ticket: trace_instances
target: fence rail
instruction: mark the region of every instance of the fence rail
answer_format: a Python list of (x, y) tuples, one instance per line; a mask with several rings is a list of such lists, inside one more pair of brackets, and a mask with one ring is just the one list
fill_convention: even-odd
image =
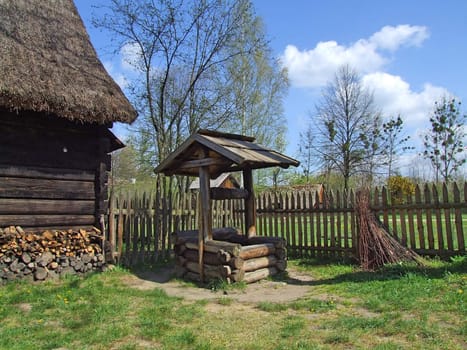
[[(277, 236), (287, 239), (289, 253), (296, 256), (313, 255), (330, 255), (351, 256), (355, 254), (358, 241), (358, 231), (354, 209), (355, 192), (329, 191), (320, 197), (317, 192), (303, 191), (289, 191), (277, 193), (264, 193), (257, 195), (257, 234), (264, 236)], [(392, 196), (385, 187), (372, 189), (372, 209), (382, 222), (401, 243), (423, 255), (440, 256), (444, 257), (466, 253), (467, 215), (467, 183), (463, 184), (462, 192), (456, 183), (449, 186), (445, 184), (439, 187), (432, 185), (416, 186), (415, 193), (404, 198)], [(109, 215), (109, 239), (113, 244), (116, 254), (124, 264), (131, 265), (141, 263), (156, 262), (169, 257), (171, 245), (170, 233), (176, 230), (198, 229), (198, 194), (175, 195), (171, 198), (164, 198), (157, 192), (119, 194), (111, 197)], [(213, 227), (236, 227), (244, 233), (244, 208), (242, 200), (226, 200), (224, 201), (212, 201)]]

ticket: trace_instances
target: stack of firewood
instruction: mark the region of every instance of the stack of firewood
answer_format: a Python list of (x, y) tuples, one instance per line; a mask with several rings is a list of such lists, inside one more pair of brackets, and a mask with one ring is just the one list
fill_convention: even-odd
[[(205, 280), (223, 279), (230, 283), (243, 281), (247, 283), (251, 283), (276, 274), (286, 269), (286, 249), (285, 240), (273, 237), (255, 237), (249, 238), (240, 234), (234, 229), (226, 228), (213, 230), (213, 240), (205, 241), (203, 257), (203, 269)], [(197, 231), (179, 231), (173, 233), (174, 249), (176, 257), (176, 276), (200, 282), (200, 273)]]
[(97, 229), (87, 231), (82, 229), (65, 231), (47, 230), (40, 233), (26, 232), (20, 227), (11, 226), (0, 230), (0, 280), (11, 280), (25, 278), (37, 280), (42, 280), (67, 274), (78, 274), (102, 269), (105, 264), (105, 257), (102, 247), (103, 241), (101, 232)]

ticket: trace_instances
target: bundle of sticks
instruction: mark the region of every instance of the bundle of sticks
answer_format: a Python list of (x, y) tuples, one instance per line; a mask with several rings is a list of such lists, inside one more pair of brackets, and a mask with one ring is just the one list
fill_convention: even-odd
[(386, 264), (403, 262), (404, 261), (412, 261), (421, 262), (421, 258), (413, 251), (403, 246), (389, 231), (380, 221), (376, 215), (370, 210), (370, 194), (368, 189), (362, 189), (356, 192), (355, 208), (359, 230), (358, 249), (358, 259), (362, 268), (366, 270), (373, 270), (381, 267)]

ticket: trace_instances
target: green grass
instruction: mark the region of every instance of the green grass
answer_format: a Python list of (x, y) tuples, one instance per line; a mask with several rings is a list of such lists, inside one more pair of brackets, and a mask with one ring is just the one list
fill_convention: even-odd
[(72, 277), (58, 281), (36, 284), (15, 282), (0, 287), (0, 349), (261, 349), (466, 349), (467, 341), (467, 256), (455, 258), (448, 262), (431, 259), (424, 268), (413, 264), (399, 264), (388, 266), (376, 272), (365, 272), (355, 266), (336, 261), (325, 261), (313, 259), (289, 261), (291, 267), (311, 274), (313, 278), (309, 283), (309, 293), (303, 298), (287, 303), (266, 302), (240, 305), (230, 296), (208, 301), (189, 301), (168, 296), (161, 290), (141, 290), (128, 287), (124, 282), (132, 277), (129, 271), (118, 269), (82, 278)]

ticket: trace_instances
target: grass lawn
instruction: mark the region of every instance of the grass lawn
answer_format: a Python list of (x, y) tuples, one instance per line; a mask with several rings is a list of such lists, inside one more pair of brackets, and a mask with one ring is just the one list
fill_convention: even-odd
[(454, 258), (449, 262), (432, 260), (424, 267), (409, 265), (389, 266), (378, 272), (368, 273), (350, 264), (312, 260), (295, 260), (290, 262), (291, 268), (310, 274), (313, 278), (306, 296), (293, 302), (283, 303), (262, 302), (250, 304), (232, 302), (227, 296), (214, 301), (190, 301), (168, 296), (161, 290), (140, 290), (128, 287), (124, 282), (131, 272), (119, 269), (82, 278), (67, 278), (59, 281), (36, 284), (24, 282), (0, 286), (0, 349), (235, 349), (466, 349), (467, 342), (467, 256)]

